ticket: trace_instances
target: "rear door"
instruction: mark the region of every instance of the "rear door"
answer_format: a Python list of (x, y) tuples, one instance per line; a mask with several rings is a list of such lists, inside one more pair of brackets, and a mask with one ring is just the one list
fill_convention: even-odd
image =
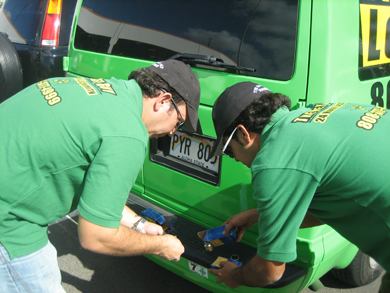
[[(239, 82), (248, 80), (264, 85), (273, 91), (289, 95), (292, 100), (292, 105), (297, 106), (305, 101), (307, 81), (308, 58), (310, 27), (310, 1), (224, 1), (197, 1), (190, 4), (178, 14), (173, 11), (163, 25), (164, 32), (180, 37), (183, 41), (196, 42), (196, 49), (188, 53), (195, 53), (204, 47), (214, 50), (213, 55), (223, 59), (227, 63), (255, 69), (255, 72), (245, 71), (229, 72), (184, 58), (191, 64), (200, 81), (201, 87), (201, 103), (199, 114), (204, 136), (194, 135), (177, 131), (174, 136), (151, 140), (149, 157), (144, 164), (145, 195), (151, 200), (158, 202), (167, 208), (185, 216), (200, 224), (218, 226), (230, 216), (241, 211), (255, 206), (252, 196), (251, 177), (249, 168), (229, 158), (221, 157), (207, 160), (215, 135), (211, 117), (212, 105), (225, 88)], [(185, 52), (185, 48), (178, 45), (176, 51)], [(251, 236), (254, 242), (256, 233)], [(176, 25), (180, 22), (180, 30)]]
[[(208, 225), (218, 225), (230, 215), (253, 206), (251, 178), (249, 169), (229, 158), (215, 158), (210, 161), (205, 160), (215, 137), (211, 116), (212, 105), (225, 88), (241, 81), (251, 81), (262, 84), (272, 91), (290, 95), (294, 107), (305, 101), (307, 80), (311, 1), (286, 0), (238, 1), (231, 0), (203, 1), (154, 0), (136, 1), (111, 1), (109, 7), (104, 0), (84, 0), (79, 8), (69, 50), (69, 75), (77, 75), (108, 78), (112, 76), (126, 79), (131, 71), (174, 56), (191, 65), (200, 82), (201, 90), (200, 120), (203, 130), (203, 137), (182, 133), (150, 142), (150, 152), (147, 156), (142, 173), (133, 190), (139, 194), (144, 183), (145, 188), (144, 197), (150, 201), (196, 222)], [(208, 60), (198, 56), (212, 56)]]

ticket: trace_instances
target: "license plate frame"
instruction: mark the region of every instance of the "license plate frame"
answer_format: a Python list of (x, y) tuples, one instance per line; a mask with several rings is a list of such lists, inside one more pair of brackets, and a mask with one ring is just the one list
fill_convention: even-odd
[[(149, 159), (152, 164), (157, 164), (169, 169), (194, 178), (215, 186), (219, 186), (221, 178), (221, 156), (216, 157), (213, 159), (217, 161), (215, 163), (218, 167), (218, 172), (215, 172), (209, 169), (198, 166), (177, 158), (169, 154), (172, 142), (172, 138), (168, 136), (164, 136), (157, 139), (155, 138), (150, 139), (149, 155)], [(194, 134), (190, 134), (190, 135), (203, 138), (208, 140), (212, 145), (216, 139), (211, 137), (202, 135)], [(184, 131), (179, 131), (181, 132), (176, 132), (176, 134), (182, 133)], [(160, 169), (159, 172), (165, 172), (164, 170)], [(168, 169), (166, 172), (170, 172)]]
[(218, 175), (220, 170), (219, 165), (219, 157), (214, 157), (209, 160), (208, 157), (212, 149), (215, 140), (207, 137), (195, 135), (179, 131), (176, 131), (171, 138), (169, 152), (169, 156), (173, 157), (177, 159), (188, 163), (214, 173)]

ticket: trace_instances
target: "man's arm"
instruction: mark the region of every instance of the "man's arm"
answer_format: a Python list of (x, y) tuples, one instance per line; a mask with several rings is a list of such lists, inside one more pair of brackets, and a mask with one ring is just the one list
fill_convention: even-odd
[(303, 220), (301, 225), (300, 228), (308, 228), (317, 226), (325, 224), (313, 215), (311, 213), (307, 212), (304, 219)]
[(225, 236), (232, 228), (237, 227), (238, 229), (238, 235), (237, 242), (240, 242), (247, 228), (248, 229), (249, 228), (254, 224), (258, 222), (259, 214), (256, 208), (252, 208), (254, 209), (246, 210), (244, 211), (231, 217), (226, 221), (222, 224), (224, 225), (228, 225), (225, 227), (224, 234)]
[(151, 235), (140, 233), (122, 224), (117, 228), (109, 228), (97, 225), (87, 220), (80, 215), (78, 229), (80, 242), (83, 248), (90, 250), (97, 253), (121, 256), (152, 254), (157, 255), (165, 259), (178, 261), (181, 255), (184, 251), (184, 248), (180, 241), (176, 237), (167, 234), (163, 235)]
[[(125, 226), (129, 228), (133, 228), (136, 223), (143, 218), (137, 214), (129, 208), (130, 207), (125, 206), (122, 212), (122, 218), (120, 224)], [(165, 234), (161, 226), (147, 221), (144, 226), (139, 232), (142, 233), (152, 235), (161, 235)]]
[(265, 260), (256, 254), (247, 264), (242, 267), (239, 267), (235, 264), (231, 262), (225, 262), (221, 263), (221, 269), (209, 269), (209, 272), (214, 275), (218, 276), (217, 283), (224, 283), (231, 288), (236, 288), (243, 285), (251, 287), (265, 287), (279, 280), (283, 275), (285, 268), (285, 263)]
[(129, 207), (125, 206), (122, 212), (122, 218), (120, 224), (130, 228), (132, 228), (137, 221), (140, 220), (141, 216), (140, 216), (130, 209)]

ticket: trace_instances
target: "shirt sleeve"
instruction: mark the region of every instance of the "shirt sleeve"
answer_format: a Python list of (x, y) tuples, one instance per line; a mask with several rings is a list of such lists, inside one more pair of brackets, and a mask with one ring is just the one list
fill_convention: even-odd
[(288, 262), (295, 260), (297, 256), (296, 251), (296, 240), (299, 228), (303, 220), (318, 185), (317, 180), (310, 174), (297, 170), (284, 168), (282, 169), (267, 169), (258, 171), (253, 174), (254, 197), (258, 204), (259, 219), (258, 222), (259, 236), (257, 240), (258, 246), (257, 254), (264, 259), (275, 261)]
[(130, 191), (143, 164), (146, 152), (146, 145), (139, 140), (133, 138), (123, 137), (105, 137), (100, 140), (99, 148), (94, 157), (86, 174), (85, 185), (83, 189), (78, 207), (79, 212), (84, 218), (93, 223), (104, 227), (115, 228), (119, 227), (123, 209), (125, 205)]

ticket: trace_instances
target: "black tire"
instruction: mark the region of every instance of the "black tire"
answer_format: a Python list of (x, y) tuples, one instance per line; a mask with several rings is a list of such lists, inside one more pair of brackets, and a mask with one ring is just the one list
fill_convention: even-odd
[(23, 79), (22, 68), (20, 60), (17, 52), (15, 47), (6, 35), (0, 32), (0, 103), (18, 92), (23, 89)]
[(375, 260), (360, 251), (358, 252), (353, 260), (346, 268), (342, 269), (335, 269), (331, 270), (332, 275), (333, 275), (340, 280), (353, 286), (358, 287), (366, 285), (372, 282), (382, 273), (383, 269)]

